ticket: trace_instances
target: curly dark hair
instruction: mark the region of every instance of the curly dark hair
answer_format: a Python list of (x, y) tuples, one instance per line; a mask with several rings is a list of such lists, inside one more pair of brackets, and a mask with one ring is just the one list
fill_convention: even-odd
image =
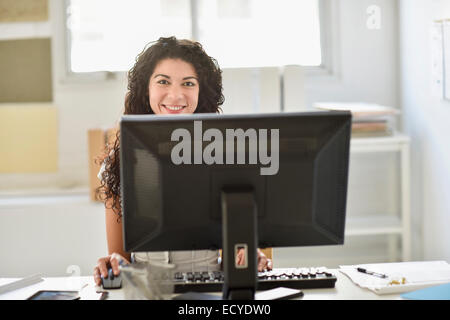
[[(220, 107), (224, 101), (224, 97), (222, 93), (222, 72), (216, 60), (206, 54), (201, 44), (197, 42), (173, 37), (161, 38), (151, 43), (137, 56), (135, 64), (128, 73), (128, 91), (125, 97), (125, 107), (124, 114), (153, 114), (149, 101), (149, 94), (148, 90), (150, 78), (157, 64), (163, 59), (180, 59), (192, 65), (197, 73), (199, 84), (199, 92), (198, 103), (195, 113), (221, 113)], [(104, 155), (96, 159), (105, 165), (105, 169), (102, 174), (101, 185), (97, 190), (97, 198), (103, 201), (106, 207), (108, 200), (112, 200), (111, 207), (120, 219), (122, 215), (121, 209), (120, 186), (120, 138), (120, 130), (117, 129), (114, 141), (106, 146)]]

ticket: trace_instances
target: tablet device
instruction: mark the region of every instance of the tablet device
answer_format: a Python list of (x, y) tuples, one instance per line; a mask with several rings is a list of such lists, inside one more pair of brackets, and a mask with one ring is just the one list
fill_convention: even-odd
[(80, 299), (80, 297), (78, 291), (64, 291), (42, 290), (37, 292), (28, 298), (26, 299), (29, 300), (76, 300)]

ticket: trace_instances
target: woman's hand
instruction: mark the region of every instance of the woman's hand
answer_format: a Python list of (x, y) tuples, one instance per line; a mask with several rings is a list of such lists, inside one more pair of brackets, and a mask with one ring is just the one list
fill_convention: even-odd
[(105, 279), (108, 275), (108, 268), (112, 268), (114, 276), (120, 275), (119, 265), (121, 262), (125, 264), (129, 264), (130, 262), (118, 253), (114, 253), (108, 256), (98, 259), (97, 264), (94, 269), (94, 280), (96, 285), (101, 286), (101, 275)]
[(259, 249), (257, 249), (258, 259), (258, 270), (259, 272), (268, 270), (272, 270), (273, 266), (272, 260), (266, 257), (266, 255)]
[[(258, 270), (259, 272), (267, 270), (272, 270), (273, 266), (272, 260), (267, 258), (265, 254), (258, 248), (257, 250), (258, 264)], [(239, 265), (244, 265), (245, 263), (245, 254), (244, 249), (240, 249), (237, 254), (236, 259), (236, 264)]]

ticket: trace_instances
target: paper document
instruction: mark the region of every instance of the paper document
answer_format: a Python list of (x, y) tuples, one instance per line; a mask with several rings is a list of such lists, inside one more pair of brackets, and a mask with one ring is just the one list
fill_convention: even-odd
[[(373, 264), (349, 265), (340, 266), (339, 271), (346, 275), (358, 286), (369, 289), (378, 294), (398, 293), (410, 291), (438, 284), (450, 282), (450, 265), (444, 261), (420, 261), (416, 262), (385, 263)], [(374, 273), (386, 275), (387, 277), (384, 278), (357, 271), (357, 268), (363, 268)]]

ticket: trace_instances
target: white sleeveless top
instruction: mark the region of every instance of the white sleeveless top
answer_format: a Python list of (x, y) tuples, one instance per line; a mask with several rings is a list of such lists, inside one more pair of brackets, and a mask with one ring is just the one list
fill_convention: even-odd
[[(189, 251), (171, 251), (149, 252), (132, 252), (131, 255), (132, 262), (154, 262), (166, 264), (171, 264), (175, 265), (175, 271), (186, 272), (216, 271), (221, 269), (219, 250), (191, 250)], [(102, 177), (102, 174), (105, 170), (105, 163), (103, 163), (97, 176), (101, 181)]]

